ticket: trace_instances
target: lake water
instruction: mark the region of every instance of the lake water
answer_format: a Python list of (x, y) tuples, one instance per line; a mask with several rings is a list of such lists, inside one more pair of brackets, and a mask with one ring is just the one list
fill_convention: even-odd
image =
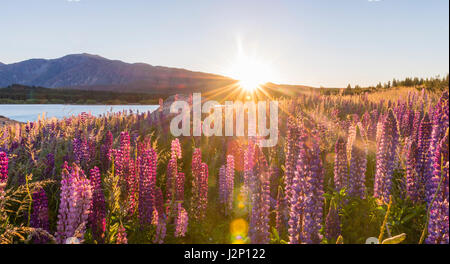
[(120, 112), (124, 110), (129, 110), (142, 112), (153, 111), (160, 107), (157, 105), (73, 105), (51, 104), (0, 104), (0, 115), (20, 122), (35, 121), (37, 120), (39, 115), (45, 113), (46, 117), (50, 118), (54, 117), (58, 118), (69, 117), (73, 115), (77, 115), (83, 112), (86, 112), (96, 116), (110, 112)]

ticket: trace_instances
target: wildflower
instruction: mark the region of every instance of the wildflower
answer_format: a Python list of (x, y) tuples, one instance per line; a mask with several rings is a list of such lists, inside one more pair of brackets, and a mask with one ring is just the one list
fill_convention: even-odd
[(286, 206), (285, 197), (282, 191), (282, 190), (281, 186), (278, 190), (275, 211), (276, 209), (275, 224), (276, 228), (279, 234), (283, 233), (285, 229), (287, 221), (286, 212)]
[(155, 190), (156, 178), (157, 156), (155, 151), (151, 148), (148, 150), (144, 151), (138, 159), (139, 167), (139, 204), (138, 202), (139, 219), (142, 227), (143, 226), (151, 224), (152, 217), (152, 213), (154, 209)]
[[(89, 216), (92, 199), (92, 193), (90, 181), (85, 176), (83, 172), (75, 163), (71, 169), (66, 162), (62, 173), (61, 186), (61, 194), (57, 226), (57, 241), (62, 244), (66, 239), (75, 235), (75, 231), (79, 231), (82, 238), (85, 231), (84, 225), (85, 226)], [(78, 228), (82, 227), (81, 230)]]
[(388, 203), (392, 185), (392, 180), (394, 168), (395, 155), (397, 154), (398, 141), (398, 137), (397, 122), (391, 109), (387, 115), (382, 124), (381, 132), (379, 135), (377, 143), (376, 164), (376, 168), (374, 190), (374, 196), (380, 199), (385, 203)]
[(433, 158), (435, 155), (439, 144), (442, 139), (445, 136), (446, 130), (449, 126), (449, 92), (445, 91), (440, 98), (438, 102), (435, 106), (433, 110), (432, 121), (432, 128), (431, 137), (425, 169), (427, 171), (424, 173), (425, 179), (425, 186), (426, 190), (425, 197), (428, 204), (430, 204), (433, 194), (433, 184), (432, 180), (433, 174), (433, 162), (434, 164)]
[(432, 126), (431, 122), (429, 118), (428, 114), (425, 114), (420, 124), (418, 132), (418, 143), (417, 147), (415, 160), (416, 164), (415, 172), (417, 175), (418, 184), (419, 184), (417, 192), (417, 200), (422, 202), (425, 198), (424, 196), (425, 194), (425, 190), (424, 188), (426, 184), (427, 179), (431, 177), (431, 171), (427, 170), (428, 157), (428, 153), (430, 146)]
[(49, 178), (53, 173), (55, 161), (55, 157), (53, 153), (48, 153), (46, 157), (45, 164), (44, 176), (45, 178)]
[(418, 202), (420, 196), (419, 192), (420, 186), (420, 178), (419, 178), (416, 170), (417, 162), (417, 143), (412, 140), (408, 140), (407, 143), (406, 169), (406, 188), (408, 197), (414, 202)]
[(113, 136), (111, 132), (112, 131), (107, 131), (103, 140), (103, 143), (101, 147), (101, 158), (103, 165), (104, 168), (107, 168), (109, 166), (109, 162), (111, 153), (111, 151), (113, 144)]
[(430, 217), (428, 227), (428, 236), (426, 242), (429, 243), (442, 243), (449, 244), (449, 151), (448, 153), (449, 145), (449, 131), (447, 127), (447, 131), (445, 136), (437, 147), (435, 153), (433, 160), (433, 175), (429, 183), (429, 193), (433, 193), (433, 197), (427, 197), (430, 202)]
[(0, 152), (0, 184), (4, 183), (6, 184), (8, 180), (8, 157), (6, 153), (4, 152)]
[(175, 237), (184, 237), (186, 232), (187, 232), (188, 222), (188, 215), (186, 211), (182, 206), (181, 203), (178, 203), (177, 206), (177, 216), (175, 222), (175, 227), (176, 225), (175, 232)]
[[(50, 230), (49, 223), (48, 200), (44, 188), (40, 188), (34, 192), (32, 196), (33, 203), (32, 208), (32, 212), (30, 216), (30, 226), (36, 228), (41, 228), (49, 232)], [(48, 239), (44, 238), (39, 238), (34, 242), (41, 243), (46, 243)]]
[(169, 161), (167, 168), (166, 177), (166, 198), (168, 202), (171, 202), (175, 192), (176, 192), (175, 187), (178, 170), (177, 160), (173, 158), (172, 157)]
[(178, 174), (177, 172), (176, 183), (176, 200), (181, 201), (185, 200), (184, 199), (184, 190), (185, 174), (180, 172)]
[[(300, 235), (300, 241), (303, 243), (320, 243), (322, 237), (319, 232), (321, 228), (323, 204), (323, 171), (322, 162), (320, 158), (320, 152), (319, 147), (316, 143), (311, 150), (310, 156), (310, 160), (308, 163), (310, 167), (304, 180), (303, 187), (304, 193), (303, 224), (303, 229)], [(298, 165), (296, 170), (299, 170)]]
[(154, 238), (153, 243), (157, 243), (162, 244), (164, 241), (166, 234), (167, 229), (166, 228), (166, 224), (167, 218), (164, 216), (160, 216), (158, 222), (156, 229), (155, 237)]
[(116, 244), (128, 244), (127, 235), (126, 231), (122, 224), (121, 223), (118, 229), (117, 235)]
[[(286, 145), (285, 173), (286, 195), (287, 198), (292, 196), (291, 191), (291, 186), (293, 186), (293, 181), (294, 175), (296, 168), (296, 163), (298, 156), (299, 149), (297, 144), (301, 133), (301, 127), (297, 124), (297, 120), (291, 117), (289, 117), (287, 126)], [(290, 199), (286, 199), (287, 203), (290, 204)]]
[(244, 152), (244, 188), (242, 188), (242, 193), (245, 197), (250, 198), (254, 190), (254, 185), (256, 181), (256, 176), (254, 172), (255, 162), (255, 145), (253, 141), (254, 140), (249, 139), (248, 145)]
[(227, 155), (227, 164), (221, 167), (219, 171), (219, 194), (221, 203), (225, 205), (225, 209), (226, 215), (231, 209), (232, 211), (233, 201), (234, 178), (234, 157), (231, 155)]
[(317, 138), (313, 138), (312, 146), (308, 147), (306, 143), (306, 137), (303, 132), (298, 142), (299, 152), (295, 174), (292, 184), (292, 188), (291, 200), (289, 210), (289, 243), (293, 244), (302, 243), (319, 243), (322, 238), (320, 232), (323, 215), (323, 171), (322, 162), (320, 156), (320, 151)]
[(349, 178), (348, 170), (347, 153), (345, 150), (345, 146), (346, 146), (345, 142), (343, 138), (339, 137), (336, 143), (335, 147), (335, 151), (334, 174), (334, 180), (335, 186), (337, 190), (341, 190), (343, 188), (348, 185), (348, 176)]
[(338, 211), (338, 209), (336, 205), (332, 203), (330, 206), (329, 211), (326, 218), (325, 227), (325, 231), (326, 237), (328, 240), (335, 241), (341, 233), (340, 222)]
[(222, 165), (219, 170), (219, 199), (222, 204), (226, 204), (227, 193), (226, 186), (226, 165)]
[(232, 210), (233, 203), (233, 199), (234, 179), (234, 158), (232, 155), (228, 155), (227, 157), (226, 176), (226, 196), (227, 206), (229, 210)]
[(206, 215), (207, 202), (208, 192), (208, 164), (202, 163), (201, 156), (201, 151), (198, 147), (194, 151), (192, 161), (192, 174), (193, 178), (192, 183), (191, 211), (191, 215), (193, 219), (199, 220), (203, 219)]
[(101, 180), (101, 176), (98, 167), (94, 167), (90, 172), (90, 180), (92, 188), (92, 205), (91, 212), (89, 216), (89, 220), (92, 231), (93, 236), (96, 241), (100, 243), (103, 242), (105, 229), (106, 219), (105, 220), (106, 215), (105, 198), (102, 187)]
[(255, 165), (255, 173), (258, 177), (255, 183), (255, 189), (252, 195), (251, 203), (252, 209), (250, 217), (249, 232), (250, 241), (255, 244), (266, 244), (270, 242), (269, 223), (270, 199), (270, 187), (269, 174), (267, 162), (264, 156), (259, 149), (255, 149), (258, 151), (256, 153), (257, 157)]
[(176, 139), (172, 140), (171, 145), (171, 158), (174, 159), (181, 159), (182, 157), (182, 152), (179, 140), (177, 137)]
[(358, 197), (363, 199), (365, 195), (365, 176), (367, 161), (367, 144), (365, 139), (363, 138), (364, 134), (363, 129), (361, 123), (357, 125), (350, 128), (354, 131), (355, 137), (351, 148), (350, 157), (349, 177), (348, 188), (348, 194), (351, 196)]

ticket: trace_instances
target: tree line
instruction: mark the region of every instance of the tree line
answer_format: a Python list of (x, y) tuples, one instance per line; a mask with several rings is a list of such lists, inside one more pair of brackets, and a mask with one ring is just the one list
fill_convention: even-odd
[(441, 91), (448, 89), (449, 85), (449, 74), (445, 75), (447, 76), (441, 77), (439, 76), (428, 78), (408, 77), (402, 80), (395, 79), (395, 78), (390, 81), (383, 83), (379, 82), (376, 86), (361, 87), (360, 85), (356, 85), (353, 87), (349, 83), (345, 89), (337, 88), (321, 88), (321, 93), (327, 95), (335, 94), (350, 95), (364, 93), (369, 92), (374, 92), (393, 88), (402, 87), (414, 87), (418, 89), (425, 89), (432, 92)]
[(14, 84), (0, 90), (0, 104), (157, 104), (160, 97), (164, 98), (165, 96), (153, 94), (137, 93), (125, 93), (106, 91), (93, 91), (69, 89), (55, 89), (31, 86), (20, 85)]

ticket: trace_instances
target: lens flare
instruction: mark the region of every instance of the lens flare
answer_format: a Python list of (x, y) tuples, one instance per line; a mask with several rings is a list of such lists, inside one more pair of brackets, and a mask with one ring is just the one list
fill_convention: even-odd
[(230, 223), (230, 227), (231, 241), (234, 244), (241, 244), (245, 243), (245, 238), (247, 237), (248, 231), (248, 225), (247, 221), (241, 218), (237, 218), (239, 219), (235, 219)]
[(227, 75), (239, 81), (238, 85), (247, 92), (252, 92), (258, 89), (263, 85), (272, 80), (273, 76), (273, 72), (269, 64), (262, 60), (258, 58), (249, 56), (242, 51), (238, 55), (234, 63), (233, 63), (228, 71)]

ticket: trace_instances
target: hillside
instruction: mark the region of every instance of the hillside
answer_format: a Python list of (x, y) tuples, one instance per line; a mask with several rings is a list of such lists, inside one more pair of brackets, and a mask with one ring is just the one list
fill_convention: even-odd
[(19, 84), (31, 86), (38, 86), (52, 88), (67, 88), (74, 89), (125, 92), (158, 93), (169, 93), (174, 92), (211, 89), (227, 85), (236, 81), (225, 77), (206, 73), (189, 71), (184, 69), (173, 68), (158, 66), (154, 66), (142, 63), (135, 63), (131, 64), (116, 60), (111, 60), (95, 55), (83, 53), (70, 55), (55, 59), (33, 59), (1, 66), (0, 71), (0, 87), (5, 87), (14, 84)]

